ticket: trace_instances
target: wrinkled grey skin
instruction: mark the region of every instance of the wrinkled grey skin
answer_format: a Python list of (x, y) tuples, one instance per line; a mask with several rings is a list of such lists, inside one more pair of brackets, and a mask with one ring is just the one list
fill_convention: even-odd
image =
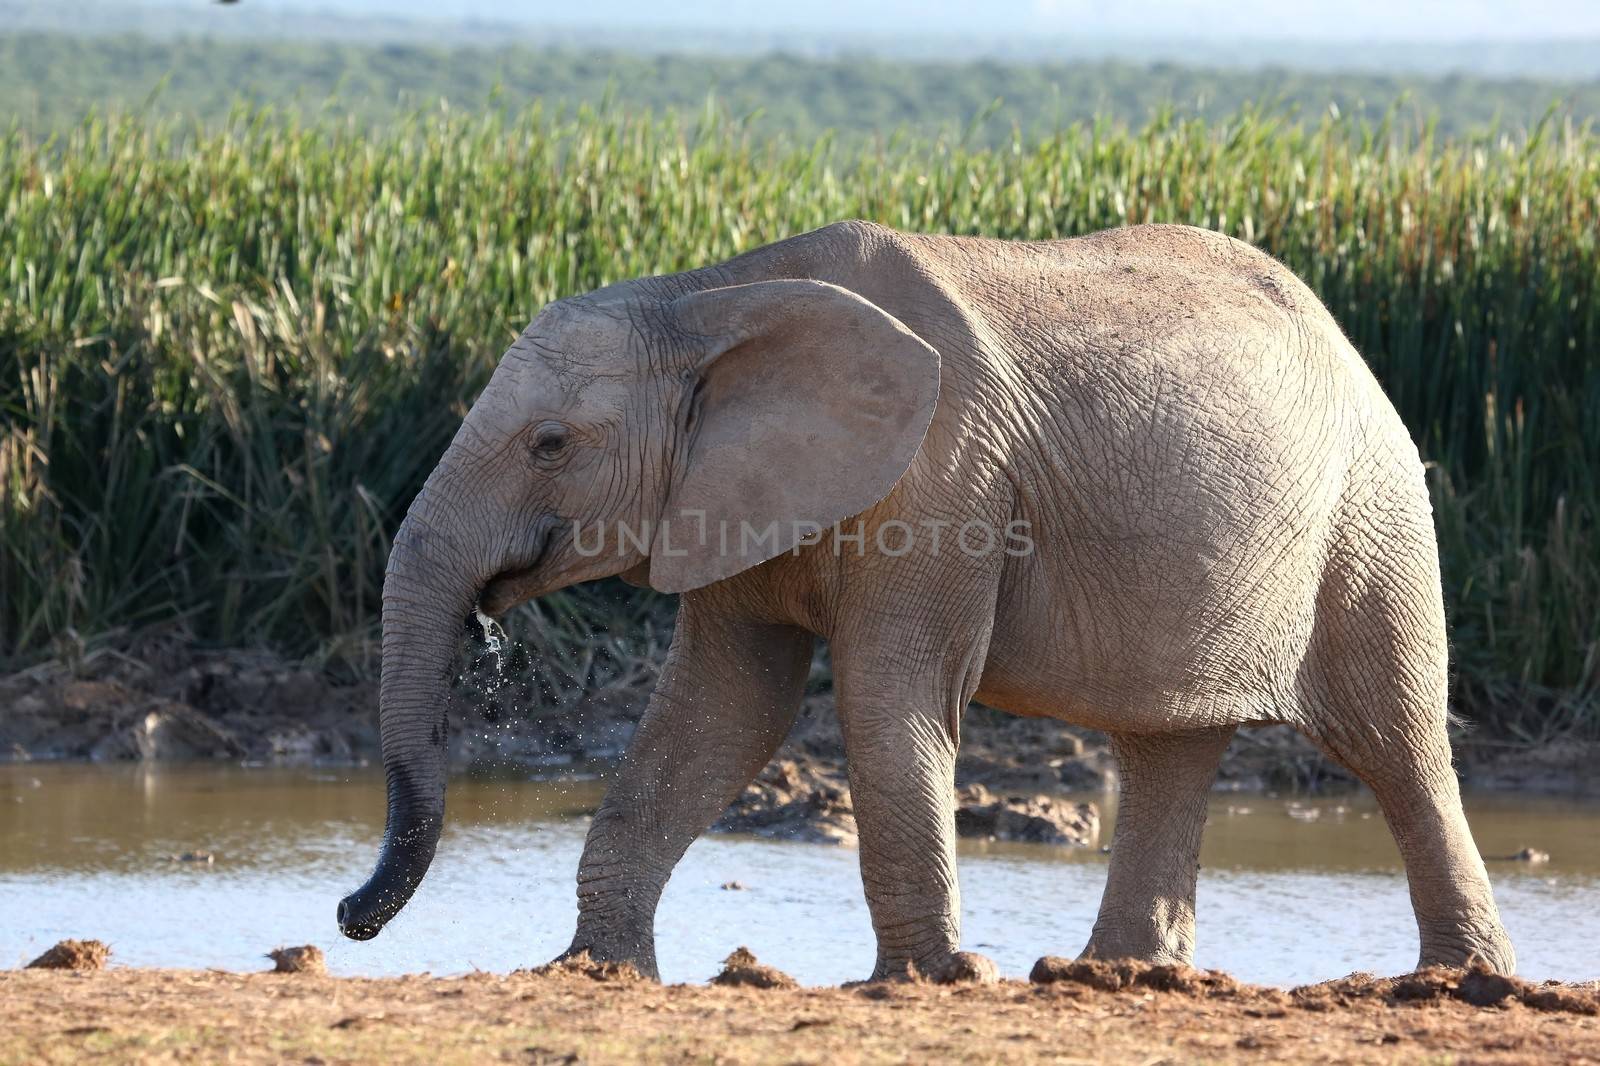
[[(1460, 804), (1446, 731), (1446, 638), (1435, 540), (1418, 452), (1372, 375), (1309, 289), (1269, 256), (1217, 233), (1150, 225), (1038, 245), (901, 234), (871, 224), (843, 222), (696, 272), (629, 282), (547, 308), (509, 351), (397, 533), (385, 588), (381, 726), (390, 784), (389, 832), (377, 875), (341, 914), (348, 933), (369, 936), (405, 901), (430, 859), (443, 810), (445, 693), (464, 619), (478, 602), (491, 614), (572, 583), (620, 573), (684, 595), (667, 667), (629, 754), (591, 827), (579, 874), (580, 919), (572, 947), (656, 973), (652, 915), (678, 857), (771, 757), (794, 717), (816, 636), (829, 640), (860, 835), (860, 863), (879, 948), (875, 974), (991, 972), (960, 950), (952, 791), (959, 718), (969, 700), (1109, 732), (1121, 771), (1122, 800), (1107, 886), (1086, 954), (1178, 963), (1193, 957), (1195, 882), (1208, 787), (1236, 727), (1290, 722), (1373, 788), (1404, 857), (1421, 938), (1420, 963), (1462, 963), (1475, 954), (1506, 973), (1515, 961)], [(722, 517), (863, 518), (868, 535), (886, 521), (1028, 522), (1032, 554), (934, 552), (924, 536), (904, 555), (803, 546), (776, 556), (628, 545), (585, 559), (575, 549), (569, 524), (658, 520), (689, 505)]]

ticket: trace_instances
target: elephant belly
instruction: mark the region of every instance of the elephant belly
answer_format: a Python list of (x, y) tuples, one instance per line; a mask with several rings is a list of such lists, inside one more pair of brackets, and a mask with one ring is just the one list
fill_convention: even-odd
[(978, 700), (1023, 715), (1055, 717), (1095, 729), (1143, 732), (1294, 719), (1297, 709), (1296, 678), (1311, 637), (1333, 493), (1296, 493), (1255, 514), (1210, 511), (1193, 520), (1170, 514), (1118, 528), (1107, 518), (1091, 526), (1042, 518), (1034, 556), (1018, 560), (1003, 580)]
[(1126, 614), (1110, 623), (1105, 615), (1116, 611), (1107, 603), (1052, 604), (1047, 610), (1020, 610), (998, 614), (976, 699), (989, 706), (1023, 716), (1050, 717), (1105, 731), (1156, 732), (1235, 724), (1293, 720), (1296, 708), (1295, 675), (1310, 637), (1312, 611), (1309, 603), (1300, 615), (1270, 620), (1248, 614), (1196, 628), (1179, 610), (1129, 599)]

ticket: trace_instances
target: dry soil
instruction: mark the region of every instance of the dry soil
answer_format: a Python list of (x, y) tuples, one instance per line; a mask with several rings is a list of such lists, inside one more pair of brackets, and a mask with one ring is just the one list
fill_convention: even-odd
[(909, 982), (841, 988), (757, 987), (758, 982), (664, 987), (632, 978), (626, 971), (567, 965), (545, 972), (451, 978), (341, 979), (322, 975), (133, 970), (0, 972), (0, 1062), (150, 1061), (463, 1063), (489, 1061), (548, 1063), (604, 1062), (831, 1063), (924, 1062), (1351, 1062), (1600, 1063), (1600, 986), (1539, 986), (1457, 971), (1437, 971), (1395, 980), (1357, 978), (1291, 991), (1241, 985), (1225, 975), (1177, 969), (1042, 960), (1034, 981), (951, 987)]

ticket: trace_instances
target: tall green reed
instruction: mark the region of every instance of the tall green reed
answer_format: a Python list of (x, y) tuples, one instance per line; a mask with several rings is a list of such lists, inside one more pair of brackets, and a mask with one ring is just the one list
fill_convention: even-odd
[[(545, 302), (627, 277), (684, 269), (847, 216), (913, 229), (1036, 240), (1148, 220), (1185, 222), (1226, 231), (1277, 254), (1319, 293), (1384, 382), (1430, 462), (1462, 702), (1513, 734), (1600, 728), (1600, 189), (1600, 143), (1591, 131), (1548, 122), (1526, 138), (1487, 134), (1441, 143), (1424, 130), (1295, 122), (1255, 111), (1212, 125), (1160, 116), (1139, 131), (1097, 122), (997, 151), (896, 137), (867, 152), (753, 139), (710, 112), (695, 123), (587, 111), (551, 117), (536, 109), (518, 115), (426, 113), (375, 131), (239, 110), (220, 130), (91, 118), (66, 138), (38, 145), (14, 130), (0, 145), (0, 656), (20, 660), (48, 653), (53, 638), (178, 623), (202, 642), (268, 644), (292, 653), (361, 654), (375, 623), (388, 535), (508, 341)], [(604, 591), (574, 590), (538, 609), (528, 623), (547, 635), (640, 625), (637, 603)]]

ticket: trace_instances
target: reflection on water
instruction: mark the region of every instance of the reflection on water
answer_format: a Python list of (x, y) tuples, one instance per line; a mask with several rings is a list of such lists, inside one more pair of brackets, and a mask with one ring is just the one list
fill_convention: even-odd
[[(545, 961), (566, 947), (575, 920), (574, 873), (599, 782), (459, 779), (451, 783), (449, 827), (432, 872), (415, 899), (377, 940), (358, 945), (337, 936), (333, 905), (371, 868), (382, 827), (382, 772), (254, 770), (207, 766), (157, 769), (15, 765), (0, 767), (0, 965), (18, 965), (66, 935), (107, 940), (122, 964), (255, 969), (275, 945), (312, 942), (324, 946), (336, 974), (505, 970)], [(1202, 859), (1198, 962), (1255, 981), (1286, 984), (1329, 978), (1359, 969), (1398, 973), (1414, 963), (1416, 936), (1396, 850), (1369, 795), (1296, 801), (1253, 795), (1215, 796)], [(861, 978), (872, 966), (872, 939), (854, 851), (713, 835), (692, 847), (665, 894), (658, 919), (658, 950), (664, 979), (704, 980), (739, 943), (810, 984)], [(1529, 845), (1551, 853), (1549, 864), (1490, 863), (1498, 897), (1526, 976), (1591, 979), (1600, 923), (1591, 905), (1600, 886), (1600, 807), (1540, 797), (1469, 796), (1469, 815), (1485, 855), (1510, 855)], [(961, 871), (966, 946), (989, 953), (1009, 975), (1023, 976), (1038, 954), (1073, 954), (1088, 938), (1104, 879), (1106, 858), (1099, 853), (1017, 845), (963, 844)], [(171, 856), (198, 849), (217, 854), (212, 867), (176, 862)], [(746, 891), (720, 889), (736, 879)]]

